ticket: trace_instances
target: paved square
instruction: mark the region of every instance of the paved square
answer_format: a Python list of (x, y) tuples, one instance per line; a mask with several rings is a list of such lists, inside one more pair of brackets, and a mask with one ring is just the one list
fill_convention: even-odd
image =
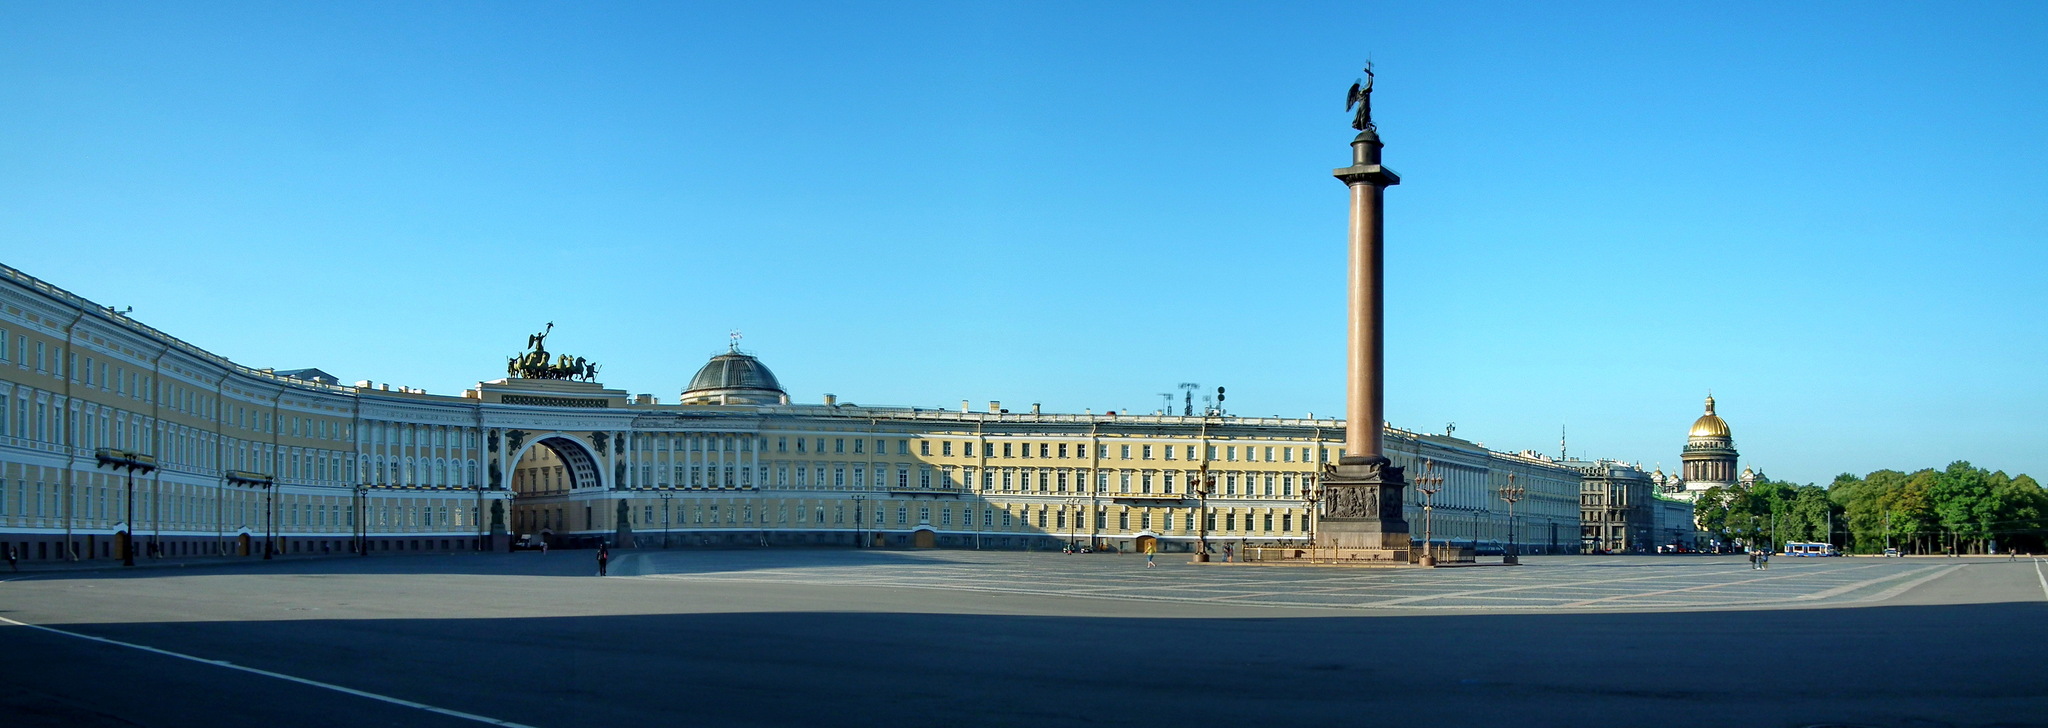
[(1766, 572), (1729, 557), (1545, 557), (1520, 567), (1396, 570), (1192, 565), (1164, 559), (1148, 570), (1139, 556), (953, 551), (755, 550), (622, 553), (611, 578), (596, 578), (590, 552), (384, 557), (32, 575), (0, 584), (0, 725), (16, 726), (290, 726), (983, 725), (1466, 725), (1573, 726), (2041, 725), (2048, 714), (2048, 572), (2040, 562), (1979, 559), (1780, 559)]

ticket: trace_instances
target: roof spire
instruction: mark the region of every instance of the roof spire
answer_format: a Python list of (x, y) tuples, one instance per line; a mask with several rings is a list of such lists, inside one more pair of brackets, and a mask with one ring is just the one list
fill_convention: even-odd
[(737, 329), (729, 330), (729, 339), (730, 337), (729, 350), (730, 353), (737, 353), (739, 343), (743, 336), (741, 330)]

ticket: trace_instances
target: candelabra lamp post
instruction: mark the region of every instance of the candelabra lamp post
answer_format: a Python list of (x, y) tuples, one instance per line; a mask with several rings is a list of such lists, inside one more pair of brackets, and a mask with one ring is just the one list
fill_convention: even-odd
[(108, 448), (98, 448), (96, 452), (98, 467), (112, 467), (125, 473), (127, 497), (126, 502), (126, 529), (122, 542), (123, 566), (134, 567), (134, 477), (137, 472), (146, 474), (157, 470), (155, 458), (149, 455)]
[(1210, 562), (1209, 546), (1207, 540), (1210, 524), (1210, 513), (1205, 500), (1214, 492), (1216, 478), (1209, 472), (1206, 460), (1201, 467), (1194, 487), (1198, 502), (1198, 550), (1195, 558), (1196, 562)]
[(1508, 506), (1508, 541), (1506, 552), (1503, 557), (1503, 564), (1510, 565), (1519, 565), (1518, 551), (1516, 540), (1514, 512), (1515, 504), (1524, 498), (1526, 489), (1516, 484), (1516, 475), (1511, 473), (1508, 476), (1508, 484), (1499, 489), (1498, 494), (1501, 500), (1505, 501)]
[(367, 495), (369, 488), (369, 483), (357, 484), (353, 489), (356, 501), (354, 518), (355, 524), (355, 549), (359, 556), (367, 557), (367, 533), (368, 529), (367, 510)]
[(274, 544), (274, 498), (275, 478), (268, 474), (234, 470), (226, 472), (226, 479), (230, 484), (264, 488), (266, 493), (265, 510), (265, 539), (263, 559), (268, 560), (273, 558)]
[(1307, 542), (1313, 562), (1315, 552), (1318, 546), (1316, 539), (1315, 524), (1318, 503), (1322, 500), (1324, 494), (1312, 483), (1303, 488), (1303, 499), (1307, 506), (1304, 516), (1304, 527), (1307, 534)]
[(1067, 543), (1067, 549), (1070, 553), (1079, 551), (1079, 547), (1076, 541), (1079, 529), (1087, 514), (1081, 510), (1081, 506), (1086, 505), (1087, 500), (1079, 497), (1072, 497), (1062, 500), (1067, 510), (1075, 514), (1076, 520), (1070, 525), (1066, 527), (1065, 539)]
[(849, 497), (854, 501), (856, 508), (856, 548), (867, 548), (864, 538), (864, 521), (862, 509), (863, 502), (866, 498), (865, 494), (856, 493)]
[(665, 489), (659, 492), (659, 496), (663, 503), (664, 534), (663, 543), (664, 550), (670, 548), (672, 521), (671, 503), (674, 496), (673, 489)]
[(1423, 474), (1416, 478), (1415, 487), (1424, 497), (1425, 535), (1422, 554), (1417, 563), (1424, 567), (1434, 567), (1436, 563), (1432, 529), (1433, 497), (1441, 488), (1444, 477), (1435, 473), (1433, 460), (1425, 460)]

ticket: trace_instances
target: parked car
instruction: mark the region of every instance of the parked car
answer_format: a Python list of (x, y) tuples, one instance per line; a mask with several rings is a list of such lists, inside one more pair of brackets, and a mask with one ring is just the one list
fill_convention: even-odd
[(1894, 548), (1888, 548), (1884, 550), (1884, 556), (1888, 558), (1893, 557), (1900, 557), (1901, 555), (1898, 549)]

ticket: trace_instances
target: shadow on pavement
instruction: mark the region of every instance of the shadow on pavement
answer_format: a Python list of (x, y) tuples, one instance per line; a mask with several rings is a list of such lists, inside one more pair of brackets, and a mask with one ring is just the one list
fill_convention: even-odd
[[(1445, 615), (1303, 618), (1112, 618), (849, 612), (762, 612), (494, 619), (389, 619), (95, 624), (66, 628), (539, 726), (648, 725), (1369, 725), (2026, 725), (2048, 720), (2047, 604), (2033, 603), (1674, 613)], [(9, 681), (18, 701), (97, 706), (111, 719), (140, 720), (165, 711), (191, 711), (186, 722), (238, 721), (240, 713), (206, 714), (211, 686), (225, 680), (241, 691), (299, 691), (192, 663), (15, 628), (0, 628), (0, 653), (22, 669)], [(321, 693), (304, 699), (296, 725), (341, 724), (361, 698)]]

